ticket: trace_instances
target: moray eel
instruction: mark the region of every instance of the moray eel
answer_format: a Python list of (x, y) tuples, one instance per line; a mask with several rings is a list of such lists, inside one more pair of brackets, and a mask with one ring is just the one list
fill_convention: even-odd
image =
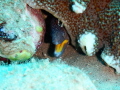
[(50, 13), (55, 17), (59, 19), (63, 24), (66, 30), (70, 37), (72, 45), (76, 46), (78, 44), (79, 46), (86, 55), (91, 56), (95, 55), (101, 48), (104, 48), (102, 52), (101, 57), (107, 64), (115, 69), (117, 73), (120, 73), (120, 0), (24, 0), (24, 2), (34, 9), (44, 10)]
[(69, 39), (64, 26), (63, 25), (58, 19), (54, 18), (53, 17), (50, 23), (50, 27), (51, 31), (52, 42), (55, 46), (54, 56), (56, 57), (60, 57), (64, 52), (64, 50), (65, 50), (67, 45), (69, 41)]

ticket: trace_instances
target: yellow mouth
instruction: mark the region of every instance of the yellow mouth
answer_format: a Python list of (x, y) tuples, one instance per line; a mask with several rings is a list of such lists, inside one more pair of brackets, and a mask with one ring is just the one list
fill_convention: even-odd
[(56, 45), (55, 48), (55, 52), (54, 53), (56, 57), (57, 57), (61, 56), (63, 52), (66, 47), (67, 43), (68, 45), (68, 40), (65, 40), (61, 43)]

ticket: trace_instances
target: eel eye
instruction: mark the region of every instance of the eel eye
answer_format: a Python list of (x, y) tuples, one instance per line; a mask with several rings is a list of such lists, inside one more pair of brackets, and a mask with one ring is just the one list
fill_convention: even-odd
[(11, 41), (15, 40), (17, 37), (15, 34), (11, 33), (10, 34), (5, 32), (5, 30), (4, 26), (6, 23), (7, 22), (4, 22), (0, 23), (0, 40)]

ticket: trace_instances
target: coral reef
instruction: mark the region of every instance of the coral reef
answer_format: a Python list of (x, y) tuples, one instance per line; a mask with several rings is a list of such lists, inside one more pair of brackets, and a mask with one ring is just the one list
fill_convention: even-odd
[[(0, 52), (1, 50), (0, 56), (11, 59), (12, 60), (24, 60), (29, 58), (36, 52), (36, 48), (40, 45), (43, 39), (45, 31), (45, 23), (44, 19), (48, 16), (41, 10), (44, 10), (48, 12), (58, 19), (58, 21), (62, 22), (62, 23), (70, 37), (70, 42), (71, 40), (72, 45), (76, 46), (77, 45), (82, 48), (83, 51), (86, 55), (91, 56), (95, 55), (101, 48), (104, 48), (101, 55), (102, 58), (107, 64), (116, 69), (117, 73), (120, 73), (120, 10), (119, 5), (120, 7), (120, 1), (118, 0), (87, 0), (55, 0), (57, 1), (51, 0), (22, 0), (24, 1), (20, 0), (11, 1), (8, 0), (4, 1), (0, 1), (1, 13), (0, 19), (0, 25), (4, 25), (1, 22), (4, 23), (4, 20), (6, 24), (2, 27), (3, 26), (0, 26), (0, 30), (5, 30), (5, 35), (1, 36), (0, 45)], [(15, 40), (11, 38), (12, 41), (6, 42), (5, 38), (9, 40), (8, 36), (14, 36), (14, 35), (18, 37)], [(66, 45), (66, 42), (62, 42), (65, 43), (61, 45)], [(64, 50), (59, 49), (62, 51)], [(26, 58), (24, 57), (27, 56)]]
[[(117, 72), (120, 73), (120, 30), (120, 1), (118, 0), (55, 0), (57, 1), (51, 0), (34, 0), (32, 1), (28, 0), (24, 0), (25, 2), (33, 8), (36, 9), (42, 9), (50, 13), (55, 17), (57, 18), (62, 22), (71, 38), (71, 42), (75, 47), (76, 45), (76, 40), (77, 38), (78, 42), (79, 45), (82, 49), (84, 53), (90, 56), (92, 56), (102, 48), (104, 47), (104, 49), (101, 55), (102, 58), (107, 64), (116, 69)], [(81, 6), (85, 7), (84, 9), (82, 8), (81, 7)], [(81, 12), (78, 11), (81, 10)], [(89, 44), (88, 42), (89, 39)]]

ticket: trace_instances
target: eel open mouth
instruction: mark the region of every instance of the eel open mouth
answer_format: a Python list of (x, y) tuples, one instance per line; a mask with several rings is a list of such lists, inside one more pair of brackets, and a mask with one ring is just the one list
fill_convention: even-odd
[[(31, 17), (34, 21), (33, 24), (34, 22), (36, 28), (37, 27), (39, 26), (39, 28), (35, 29), (42, 35), (39, 37), (42, 37), (42, 40), (38, 41), (40, 42), (44, 39), (45, 33), (45, 32), (49, 32), (49, 34), (51, 38), (52, 41), (51, 41), (55, 46), (54, 56), (56, 57), (60, 57), (63, 53), (66, 47), (69, 42), (69, 38), (65, 28), (62, 22), (53, 16), (49, 13), (43, 10), (39, 9), (34, 9), (28, 5), (26, 3), (26, 7), (27, 11)], [(42, 27), (44, 31), (39, 30), (40, 27)], [(48, 38), (47, 38), (47, 39), (51, 40)], [(39, 48), (39, 45), (38, 46)]]

